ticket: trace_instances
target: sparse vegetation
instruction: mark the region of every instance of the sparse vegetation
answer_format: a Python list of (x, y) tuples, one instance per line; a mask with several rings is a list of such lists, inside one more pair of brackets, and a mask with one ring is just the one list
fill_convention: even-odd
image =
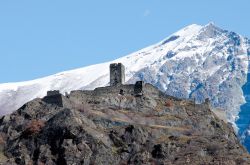
[(195, 137), (191, 136), (187, 136), (183, 135), (177, 137), (175, 136), (162, 135), (157, 139), (157, 143), (164, 143), (172, 141), (177, 141), (181, 143), (185, 143), (189, 141)]
[(168, 107), (173, 107), (173, 101), (168, 99), (167, 101), (166, 99), (165, 106)]
[(5, 161), (7, 160), (6, 156), (5, 156), (3, 151), (4, 147), (6, 140), (5, 142), (4, 134), (2, 133), (0, 133), (0, 164)]
[(116, 147), (112, 147), (111, 150), (112, 154), (118, 154), (118, 150), (120, 150)]
[(7, 158), (1, 150), (0, 152), (0, 164), (1, 164), (7, 160)]
[(30, 121), (25, 127), (24, 134), (27, 135), (34, 135), (39, 133), (45, 125), (45, 122), (42, 120), (40, 120), (34, 119)]
[(220, 147), (216, 144), (211, 144), (207, 146), (207, 150), (208, 154), (213, 156), (217, 155), (218, 151), (219, 153)]

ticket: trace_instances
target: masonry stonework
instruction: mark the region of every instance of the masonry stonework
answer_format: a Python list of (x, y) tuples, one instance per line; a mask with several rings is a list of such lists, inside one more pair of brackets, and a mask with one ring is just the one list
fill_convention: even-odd
[(125, 68), (123, 64), (119, 63), (112, 63), (114, 64), (110, 64), (110, 86), (115, 86), (124, 84), (125, 80)]
[(60, 93), (60, 91), (56, 90), (52, 91), (47, 91), (47, 96), (45, 96), (42, 100), (47, 103), (52, 104), (54, 104), (60, 107), (63, 107), (63, 103), (62, 96)]
[(135, 96), (142, 96), (143, 95), (143, 91), (145, 87), (145, 83), (142, 81), (137, 81), (135, 84), (134, 88), (134, 92)]

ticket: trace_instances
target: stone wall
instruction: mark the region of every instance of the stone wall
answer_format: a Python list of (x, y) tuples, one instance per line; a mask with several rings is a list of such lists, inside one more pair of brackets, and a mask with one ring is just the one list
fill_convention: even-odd
[(63, 107), (63, 102), (62, 95), (60, 94), (56, 94), (58, 95), (53, 95), (47, 96), (42, 99), (43, 101), (50, 104), (54, 104), (60, 107)]

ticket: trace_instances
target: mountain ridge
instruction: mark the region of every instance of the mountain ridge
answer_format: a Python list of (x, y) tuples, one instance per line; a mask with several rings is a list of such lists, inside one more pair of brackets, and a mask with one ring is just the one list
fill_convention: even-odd
[(237, 131), (235, 122), (239, 117), (240, 106), (246, 102), (243, 92), (242, 86), (247, 83), (247, 76), (249, 64), (247, 58), (250, 53), (250, 41), (246, 38), (236, 33), (221, 29), (212, 23), (202, 26), (193, 24), (184, 28), (155, 44), (125, 56), (112, 61), (63, 72), (39, 79), (24, 82), (5, 84), (0, 84), (0, 115), (10, 113), (20, 107), (25, 103), (35, 98), (40, 98), (46, 95), (46, 92), (50, 90), (59, 90), (63, 93), (79, 89), (93, 89), (100, 86), (107, 86), (109, 81), (108, 67), (110, 63), (122, 62), (126, 67), (126, 83), (133, 83), (138, 80), (142, 80), (156, 86), (166, 94), (181, 98), (196, 99), (197, 103), (203, 102), (205, 98), (209, 98), (213, 107), (225, 110), (228, 121), (232, 123)]

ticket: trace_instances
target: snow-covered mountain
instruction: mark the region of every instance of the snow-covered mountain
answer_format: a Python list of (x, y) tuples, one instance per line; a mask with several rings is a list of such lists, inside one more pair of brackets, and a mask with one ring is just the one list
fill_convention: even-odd
[[(155, 85), (168, 94), (183, 98), (195, 98), (197, 102), (203, 102), (205, 98), (210, 98), (213, 107), (225, 110), (228, 121), (234, 124), (238, 117), (241, 105), (245, 104), (246, 100), (244, 96), (243, 85), (247, 83), (247, 76), (249, 63), (247, 58), (250, 53), (250, 40), (232, 32), (216, 27), (212, 22), (207, 25), (203, 26), (193, 24), (184, 28), (158, 43), (116, 60), (69, 71), (63, 72), (43, 78), (25, 82), (0, 84), (0, 115), (10, 113), (32, 99), (45, 96), (47, 90), (59, 90), (63, 93), (79, 89), (92, 89), (101, 86), (106, 86), (109, 82), (109, 63), (122, 62), (126, 68), (126, 77), (127, 83), (132, 83), (138, 80), (143, 80)], [(245, 125), (241, 123), (245, 126), (250, 121), (245, 121)]]

